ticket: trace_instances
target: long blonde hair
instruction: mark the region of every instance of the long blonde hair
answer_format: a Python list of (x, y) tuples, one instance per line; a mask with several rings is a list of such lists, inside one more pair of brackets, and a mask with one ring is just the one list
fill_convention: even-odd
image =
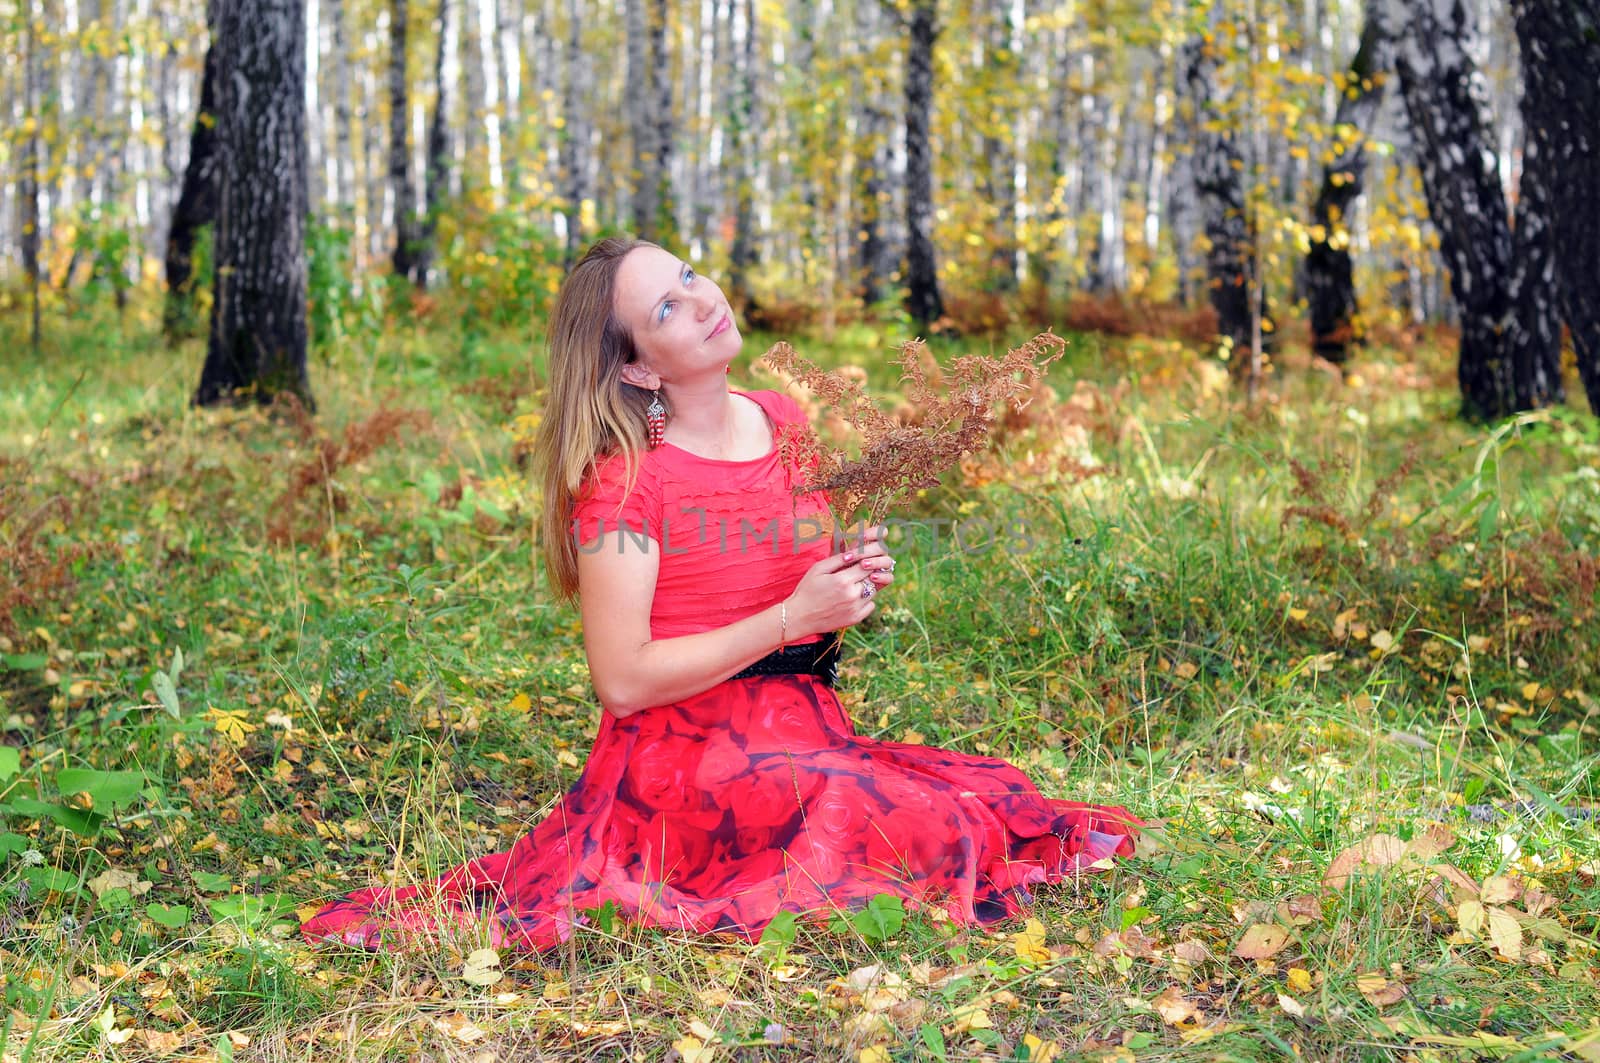
[(614, 312), (615, 275), (623, 257), (636, 248), (658, 245), (627, 237), (610, 237), (593, 244), (565, 277), (548, 325), (548, 386), (545, 407), (533, 448), (533, 462), (544, 487), (540, 530), (547, 572), (559, 599), (571, 599), (578, 590), (577, 549), (569, 525), (576, 494), (602, 457), (620, 449), (625, 459), (626, 489), (631, 492), (647, 442), (645, 409), (652, 393), (621, 381), (620, 368), (638, 357), (630, 333)]

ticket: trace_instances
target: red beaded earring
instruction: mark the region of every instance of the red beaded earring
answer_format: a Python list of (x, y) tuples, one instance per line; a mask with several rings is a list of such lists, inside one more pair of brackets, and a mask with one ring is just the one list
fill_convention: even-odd
[(664, 441), (664, 435), (666, 419), (665, 415), (666, 411), (660, 399), (659, 388), (653, 391), (652, 399), (646, 410), (648, 444), (651, 449), (659, 448)]

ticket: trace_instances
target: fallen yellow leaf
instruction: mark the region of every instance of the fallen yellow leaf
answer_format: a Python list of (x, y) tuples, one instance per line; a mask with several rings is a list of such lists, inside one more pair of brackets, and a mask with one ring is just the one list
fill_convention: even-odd
[(1171, 986), (1151, 1002), (1161, 1018), (1170, 1025), (1178, 1025), (1187, 1021), (1204, 1019), (1199, 1008), (1193, 1003), (1184, 998), (1180, 987)]
[(1507, 959), (1515, 961), (1522, 958), (1522, 936), (1521, 927), (1513, 917), (1503, 909), (1491, 906), (1487, 911), (1488, 928), (1490, 939), (1497, 951)]
[(691, 1036), (687, 1036), (673, 1042), (672, 1046), (678, 1053), (684, 1063), (710, 1063), (715, 1053), (715, 1047), (706, 1045), (698, 1038)]
[(1403, 984), (1390, 981), (1382, 972), (1369, 972), (1357, 976), (1357, 990), (1372, 1003), (1380, 1006), (1394, 1003), (1406, 996), (1407, 990)]
[(1504, 904), (1516, 899), (1520, 894), (1520, 889), (1517, 883), (1510, 877), (1497, 874), (1486, 879), (1481, 890), (1480, 899), (1485, 905)]
[(451, 1012), (432, 1020), (434, 1027), (447, 1036), (464, 1043), (472, 1043), (485, 1037), (485, 1032), (464, 1015), (458, 1012)]
[(1249, 927), (1234, 951), (1235, 956), (1246, 959), (1263, 959), (1271, 957), (1283, 948), (1289, 940), (1289, 931), (1281, 926), (1257, 923)]
[(1011, 936), (1012, 946), (1018, 958), (1028, 964), (1042, 964), (1049, 963), (1053, 957), (1045, 945), (1046, 935), (1045, 927), (1039, 920), (1030, 918), (1026, 922), (1024, 930)]
[(1045, 1041), (1031, 1033), (1024, 1036), (1023, 1043), (1027, 1050), (1029, 1063), (1053, 1063), (1060, 1051), (1059, 1045), (1055, 1040)]
[(954, 1016), (953, 1033), (960, 1033), (978, 1029), (993, 1029), (993, 1023), (986, 1009), (980, 1006), (969, 1005), (955, 1010)]

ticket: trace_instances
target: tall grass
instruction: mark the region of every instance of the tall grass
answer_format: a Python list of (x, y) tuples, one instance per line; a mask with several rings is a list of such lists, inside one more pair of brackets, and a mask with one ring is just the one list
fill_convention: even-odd
[[(1352, 383), (1287, 358), (1259, 409), (1239, 408), (1221, 371), (1179, 340), (1074, 334), (1042, 400), (1003, 428), (993, 461), (969, 465), (920, 500), (897, 548), (897, 581), (872, 621), (848, 635), (842, 695), (864, 733), (1009, 757), (1053, 795), (1123, 805), (1165, 824), (1137, 860), (1041, 897), (1042, 954), (1020, 925), (982, 934), (915, 914), (887, 937), (808, 926), (759, 946), (594, 924), (565, 956), (503, 958), (507, 979), (486, 990), (466, 983), (454, 953), (353, 956), (299, 944), (292, 912), (355, 885), (416, 880), (514, 840), (576, 779), (597, 719), (574, 611), (551, 603), (530, 541), (536, 500), (515, 443), (539, 408), (539, 345), (523, 333), (457, 335), (443, 313), (316, 356), (317, 419), (187, 408), (201, 349), (160, 343), (138, 306), (126, 319), (87, 320), (56, 336), (43, 364), (5, 344), (0, 393), (0, 576), (32, 590), (0, 637), (5, 759), (0, 759), (0, 914), (8, 1059), (219, 1057), (275, 1059), (655, 1057), (714, 1049), (737, 1058), (1034, 1058), (1049, 1054), (1357, 1058), (1406, 1051), (1574, 1052), (1595, 1011), (1596, 828), (1541, 808), (1594, 802), (1600, 446), (1590, 417), (1555, 411), (1488, 431), (1456, 423), (1444, 350), (1373, 351)], [(1514, 902), (1525, 949), (1515, 962), (1461, 926), (1461, 899), (1397, 863), (1324, 889), (1321, 875), (1337, 854), (1381, 830), (1409, 839), (1439, 819), (1457, 836), (1444, 858), (1475, 884), (1506, 874), (1553, 899)], [(825, 342), (786, 336), (822, 365), (859, 365), (874, 390), (891, 391), (894, 327), (852, 323)], [(61, 784), (64, 769), (140, 773), (133, 795), (87, 799)], [(1246, 926), (1281, 923), (1290, 942), (1269, 960), (1234, 955)], [(769, 386), (753, 363), (772, 337), (749, 337), (735, 386)], [(1480, 823), (1458, 808), (1526, 799), (1535, 809)]]

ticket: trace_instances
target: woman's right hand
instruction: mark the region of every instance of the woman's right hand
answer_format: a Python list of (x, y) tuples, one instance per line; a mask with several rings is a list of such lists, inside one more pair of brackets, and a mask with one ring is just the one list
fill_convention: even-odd
[[(892, 582), (894, 562), (883, 543), (888, 528), (879, 526), (867, 530), (862, 536), (850, 542), (850, 549), (818, 561), (809, 568), (788, 600), (789, 611), (788, 640), (792, 641), (858, 624), (874, 611), (876, 591)], [(872, 594), (864, 596), (865, 588), (871, 588)]]

